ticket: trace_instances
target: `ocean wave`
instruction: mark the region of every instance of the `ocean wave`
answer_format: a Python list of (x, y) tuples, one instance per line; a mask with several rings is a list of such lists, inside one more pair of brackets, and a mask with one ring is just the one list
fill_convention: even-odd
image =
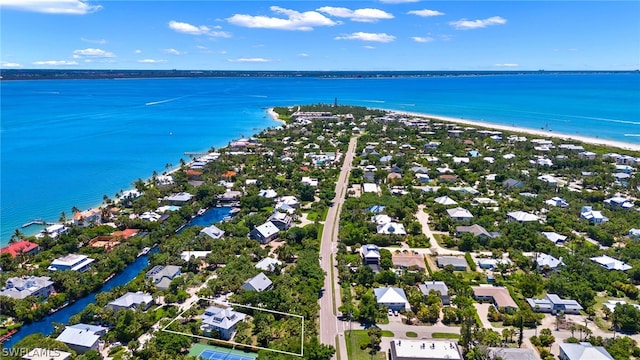
[(383, 100), (361, 100), (359, 101), (366, 102), (381, 103), (385, 103), (385, 101)]
[(625, 132), (624, 136), (627, 137), (640, 137), (640, 134), (626, 134)]

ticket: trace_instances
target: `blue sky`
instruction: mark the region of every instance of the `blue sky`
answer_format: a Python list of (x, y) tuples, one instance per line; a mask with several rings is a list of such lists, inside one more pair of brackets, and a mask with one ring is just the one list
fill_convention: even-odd
[(123, 1), (39, 0), (0, 0), (1, 31), (0, 64), (1, 68), (96, 69), (192, 69), (215, 70), (572, 70), (634, 70), (640, 67), (640, 1), (426, 1), (404, 0), (351, 1)]

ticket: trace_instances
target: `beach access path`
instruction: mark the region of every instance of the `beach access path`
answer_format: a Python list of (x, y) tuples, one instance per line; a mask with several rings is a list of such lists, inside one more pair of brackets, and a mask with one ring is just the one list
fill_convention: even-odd
[(338, 359), (347, 360), (347, 351), (344, 336), (344, 327), (338, 324), (337, 310), (341, 305), (341, 297), (337, 271), (333, 271), (333, 266), (338, 263), (334, 256), (337, 252), (338, 232), (340, 215), (346, 192), (358, 137), (352, 137), (347, 150), (343, 159), (343, 164), (336, 185), (333, 205), (329, 208), (322, 234), (320, 254), (320, 264), (325, 274), (323, 293), (319, 300), (320, 310), (319, 316), (320, 324), (320, 343), (335, 346)]

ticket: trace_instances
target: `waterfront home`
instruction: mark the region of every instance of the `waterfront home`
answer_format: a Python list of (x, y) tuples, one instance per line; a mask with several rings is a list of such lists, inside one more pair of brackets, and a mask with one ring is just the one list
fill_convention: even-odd
[(446, 206), (450, 206), (459, 204), (456, 201), (451, 198), (447, 196), (442, 196), (434, 199), (434, 202), (441, 205)]
[(374, 294), (376, 298), (378, 305), (386, 306), (389, 309), (397, 311), (402, 311), (408, 309), (409, 307), (408, 301), (405, 293), (403, 289), (395, 287), (385, 287), (374, 289)]
[(506, 310), (513, 309), (517, 309), (518, 307), (516, 303), (511, 296), (507, 288), (503, 287), (494, 286), (485, 284), (485, 285), (476, 286), (472, 286), (473, 295), (476, 300), (481, 301), (490, 301), (497, 309), (503, 308)]
[(450, 305), (450, 297), (448, 293), (448, 288), (446, 284), (442, 281), (438, 281), (432, 280), (418, 286), (420, 290), (426, 299), (426, 298), (432, 290), (438, 292), (443, 305)]
[(521, 211), (514, 211), (516, 212), (511, 212), (507, 213), (507, 220), (511, 222), (517, 222), (521, 223), (532, 222), (540, 221), (539, 217), (533, 214)]
[(580, 217), (593, 223), (594, 224), (598, 224), (603, 223), (609, 221), (609, 219), (603, 215), (601, 211), (599, 211), (593, 210), (591, 206), (584, 206), (581, 208), (581, 212)]
[(390, 222), (388, 223), (382, 224), (377, 226), (377, 232), (378, 234), (389, 235), (401, 235), (403, 236), (407, 234), (403, 224), (394, 222)]
[(152, 283), (155, 284), (156, 288), (160, 290), (164, 290), (168, 289), (170, 284), (173, 279), (181, 275), (181, 266), (169, 265), (165, 266), (157, 265), (147, 272), (145, 277), (148, 279), (151, 279)]
[(580, 311), (584, 308), (575, 300), (568, 300), (562, 299), (556, 294), (548, 293), (544, 299), (540, 299), (526, 298), (527, 303), (528, 303), (533, 311), (536, 312), (550, 313), (554, 315), (560, 312), (567, 314), (580, 314)]
[(204, 234), (208, 236), (213, 239), (220, 239), (224, 236), (225, 232), (225, 231), (220, 229), (214, 224), (204, 228), (199, 233)]
[(46, 298), (54, 291), (53, 284), (50, 277), (42, 276), (38, 277), (34, 276), (25, 276), (21, 277), (12, 277), (7, 279), (5, 287), (0, 291), (0, 295), (10, 297), (16, 299), (23, 299), (29, 296), (32, 296)]
[(610, 257), (606, 255), (601, 255), (603, 256), (592, 257), (589, 259), (599, 264), (604, 268), (608, 270), (613, 270), (624, 271), (632, 269), (633, 267), (619, 260)]
[(201, 329), (207, 334), (210, 334), (215, 331), (222, 340), (230, 340), (233, 336), (236, 330), (238, 323), (242, 322), (245, 318), (246, 314), (229, 309), (225, 309), (213, 306), (209, 306), (201, 317), (202, 321)]
[(144, 310), (148, 309), (154, 302), (153, 298), (150, 294), (139, 291), (137, 292), (129, 292), (114, 300), (108, 303), (106, 306), (116, 311), (124, 309), (136, 309), (140, 308)]
[(439, 256), (436, 258), (436, 262), (439, 268), (443, 268), (449, 265), (453, 266), (454, 270), (459, 271), (466, 271), (468, 266), (466, 259), (460, 257), (450, 256)]
[(64, 343), (71, 349), (80, 354), (82, 354), (90, 350), (94, 350), (98, 351), (98, 345), (100, 337), (106, 334), (108, 329), (104, 327), (80, 323), (70, 326), (66, 326), (64, 331), (56, 338), (56, 340)]
[(88, 270), (90, 266), (95, 260), (95, 259), (87, 257), (86, 255), (76, 254), (70, 254), (63, 257), (54, 260), (48, 268), (48, 270), (53, 271), (62, 271), (67, 270), (79, 272), (84, 272)]
[(473, 216), (469, 210), (459, 207), (458, 207), (451, 209), (447, 209), (447, 213), (449, 217), (456, 221), (461, 222), (469, 222), (473, 217)]
[[(158, 175), (156, 178), (156, 184), (160, 187), (166, 187), (174, 184), (174, 180), (172, 176), (173, 175)], [(136, 197), (139, 197), (141, 194), (138, 193)]]
[(277, 267), (282, 265), (282, 262), (273, 258), (269, 257), (268, 257), (259, 261), (255, 266), (256, 268), (264, 271), (273, 272)]
[(101, 224), (102, 220), (102, 210), (95, 208), (94, 209), (90, 209), (80, 212), (74, 213), (73, 218), (73, 224), (80, 227), (84, 227), (92, 225), (97, 225)]
[(224, 193), (221, 194), (217, 197), (219, 201), (224, 203), (228, 203), (236, 201), (241, 198), (243, 194), (242, 191), (236, 191), (227, 189)]
[(260, 292), (271, 289), (273, 285), (272, 281), (263, 273), (261, 273), (251, 278), (247, 279), (241, 287), (243, 289), (247, 291), (255, 291)]
[(390, 360), (462, 360), (463, 356), (456, 342), (455, 341), (437, 340), (427, 339), (429, 340), (421, 340), (393, 339), (390, 344)]
[(19, 255), (34, 255), (38, 253), (40, 249), (38, 245), (34, 243), (24, 240), (22, 240), (17, 242), (9, 244), (10, 245), (0, 248), (0, 254), (8, 253), (14, 258)]
[(557, 245), (563, 244), (566, 242), (567, 236), (561, 235), (557, 233), (553, 232), (542, 232), (542, 236), (543, 235), (550, 241)]
[(268, 221), (251, 230), (249, 234), (249, 238), (256, 240), (261, 244), (266, 244), (278, 237), (280, 230), (272, 221)]
[(148, 221), (152, 222), (156, 222), (162, 218), (162, 216), (156, 212), (148, 211), (140, 215), (139, 214), (139, 219)]
[(54, 224), (49, 226), (48, 226), (38, 234), (36, 236), (37, 238), (41, 238), (45, 236), (48, 236), (52, 238), (56, 238), (61, 235), (67, 232), (68, 232), (68, 228), (62, 224)]
[(615, 360), (607, 351), (603, 346), (594, 346), (588, 342), (572, 343), (561, 343), (559, 345), (559, 360)]
[(181, 193), (174, 194), (170, 196), (165, 197), (164, 199), (168, 204), (178, 206), (185, 205), (189, 203), (190, 203), (194, 196), (192, 194), (185, 192), (179, 192)]

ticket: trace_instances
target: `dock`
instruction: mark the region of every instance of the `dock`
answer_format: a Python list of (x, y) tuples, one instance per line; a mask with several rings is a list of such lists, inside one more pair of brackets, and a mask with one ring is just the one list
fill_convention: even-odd
[(52, 225), (56, 224), (52, 222), (47, 222), (42, 219), (38, 218), (38, 219), (31, 220), (31, 221), (24, 224), (20, 227), (25, 228), (34, 225), (45, 225), (50, 226), (48, 225)]

